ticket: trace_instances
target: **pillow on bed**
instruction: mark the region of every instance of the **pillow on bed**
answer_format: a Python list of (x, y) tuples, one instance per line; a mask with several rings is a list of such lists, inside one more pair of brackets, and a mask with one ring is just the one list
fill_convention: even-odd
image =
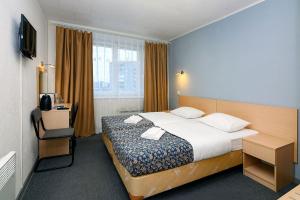
[(238, 131), (250, 125), (250, 123), (246, 121), (236, 117), (222, 113), (215, 113), (208, 115), (199, 119), (198, 120), (203, 123), (221, 130), (227, 132), (233, 132)]
[(190, 107), (180, 107), (176, 109), (173, 110), (169, 112), (171, 112), (171, 113), (184, 118), (191, 119), (198, 118), (204, 115), (205, 113), (203, 111)]

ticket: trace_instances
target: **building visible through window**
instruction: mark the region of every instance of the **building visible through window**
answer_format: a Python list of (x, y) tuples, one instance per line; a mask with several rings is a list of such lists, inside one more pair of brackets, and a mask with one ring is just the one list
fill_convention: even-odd
[(135, 97), (143, 97), (143, 83), (144, 61), (143, 63), (144, 55), (144, 49), (143, 42), (138, 40), (128, 39), (124, 41), (118, 37), (117, 39), (109, 37), (109, 39), (105, 38), (101, 38), (94, 43), (93, 49), (94, 91), (95, 97), (107, 97), (111, 98), (116, 97), (122, 97), (126, 98)]

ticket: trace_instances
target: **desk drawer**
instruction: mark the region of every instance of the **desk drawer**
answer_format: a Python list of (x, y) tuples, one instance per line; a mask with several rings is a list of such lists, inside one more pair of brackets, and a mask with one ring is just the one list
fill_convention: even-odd
[(243, 140), (243, 152), (265, 161), (271, 164), (275, 165), (275, 151), (273, 150), (260, 145), (255, 144), (247, 141)]

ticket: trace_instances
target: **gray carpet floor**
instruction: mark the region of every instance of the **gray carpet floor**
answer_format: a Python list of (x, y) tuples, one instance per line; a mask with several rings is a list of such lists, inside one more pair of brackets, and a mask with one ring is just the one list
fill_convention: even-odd
[[(75, 162), (72, 167), (58, 170), (40, 173), (34, 173), (29, 182), (28, 186), (24, 192), (20, 199), (27, 200), (119, 200), (124, 200), (128, 199), (128, 195), (124, 187), (99, 135), (91, 137), (79, 139), (75, 154)], [(242, 167), (237, 167), (202, 179), (171, 190), (147, 199), (152, 200), (191, 200), (198, 199), (213, 200), (217, 199), (232, 200), (251, 200), (255, 199), (262, 200), (271, 200), (276, 199), (289, 190), (293, 188), (296, 184), (291, 184), (277, 193), (253, 181), (247, 177), (243, 176), (242, 171)], [(61, 164), (68, 160), (65, 158), (55, 158), (57, 159), (43, 161), (41, 167)]]

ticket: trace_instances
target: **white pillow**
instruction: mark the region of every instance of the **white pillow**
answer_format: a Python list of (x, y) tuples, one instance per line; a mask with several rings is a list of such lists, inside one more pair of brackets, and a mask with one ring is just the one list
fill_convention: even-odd
[(204, 115), (205, 113), (203, 111), (190, 107), (182, 107), (175, 109), (169, 112), (171, 112), (171, 113), (184, 118), (191, 119), (198, 118)]
[(216, 128), (226, 132), (233, 132), (238, 131), (250, 125), (250, 123), (246, 121), (236, 117), (222, 113), (215, 113), (208, 115), (197, 120), (208, 125)]

